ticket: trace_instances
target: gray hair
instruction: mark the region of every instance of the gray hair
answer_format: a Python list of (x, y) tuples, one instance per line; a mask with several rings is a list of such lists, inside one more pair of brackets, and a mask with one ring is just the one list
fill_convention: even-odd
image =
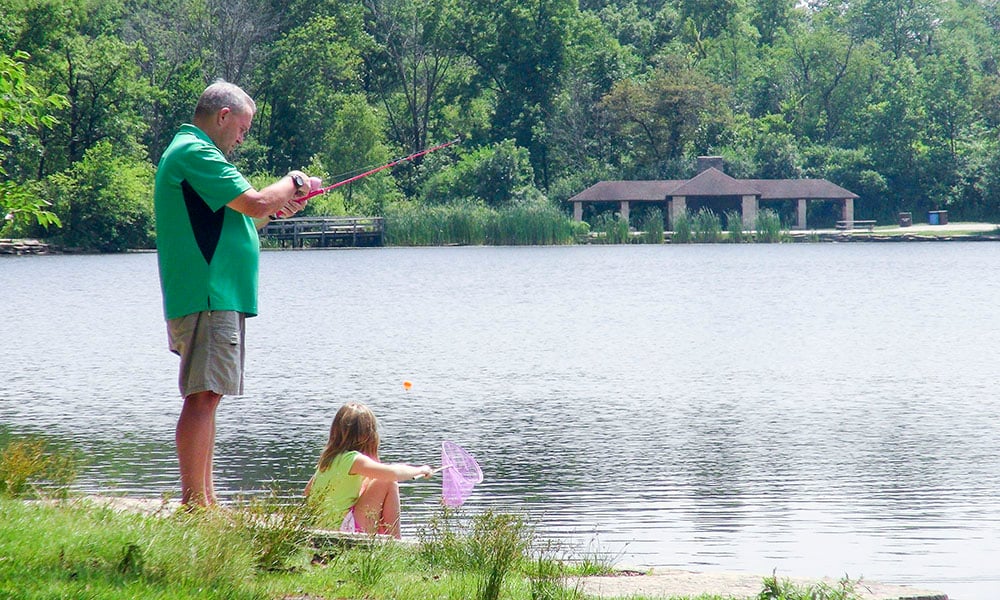
[(206, 88), (200, 97), (195, 109), (194, 118), (210, 116), (227, 107), (238, 113), (256, 113), (256, 105), (250, 96), (237, 85), (221, 80), (217, 80)]

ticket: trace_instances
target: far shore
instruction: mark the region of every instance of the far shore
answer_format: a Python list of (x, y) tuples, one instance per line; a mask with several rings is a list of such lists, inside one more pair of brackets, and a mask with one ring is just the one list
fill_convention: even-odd
[[(959, 241), (1000, 241), (1000, 224), (980, 222), (951, 222), (943, 225), (935, 225), (919, 223), (904, 227), (896, 225), (876, 226), (870, 229), (864, 227), (848, 230), (831, 229), (827, 228), (798, 230), (786, 230), (792, 242), (936, 242)], [(69, 254), (84, 253), (77, 250), (59, 248), (39, 239), (0, 239), (0, 255), (22, 255)], [(155, 252), (155, 249), (137, 249), (127, 251), (131, 253)], [(668, 244), (672, 232), (666, 231), (664, 244)], [(268, 248), (266, 250), (281, 250)]]

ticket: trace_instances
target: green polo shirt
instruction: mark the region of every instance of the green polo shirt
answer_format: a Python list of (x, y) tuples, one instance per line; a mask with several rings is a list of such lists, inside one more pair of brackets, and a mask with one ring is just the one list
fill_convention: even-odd
[(252, 187), (203, 131), (193, 125), (185, 124), (179, 130), (161, 158), (156, 175), (154, 192), (158, 261), (165, 317), (171, 319), (206, 310), (226, 310), (242, 312), (250, 316), (257, 315), (257, 288), (259, 253), (259, 240), (253, 219), (225, 205)]

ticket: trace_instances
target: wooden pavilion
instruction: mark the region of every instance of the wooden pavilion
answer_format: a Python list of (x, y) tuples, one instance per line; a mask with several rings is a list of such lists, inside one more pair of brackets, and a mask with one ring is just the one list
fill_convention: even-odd
[(841, 220), (851, 226), (854, 222), (854, 202), (859, 196), (824, 179), (735, 179), (722, 172), (723, 163), (722, 156), (698, 157), (698, 174), (689, 180), (602, 181), (566, 200), (573, 204), (574, 220), (582, 221), (584, 204), (608, 203), (618, 204), (621, 217), (628, 220), (631, 205), (635, 203), (659, 205), (665, 212), (668, 230), (688, 208), (689, 201), (727, 210), (739, 210), (744, 228), (753, 229), (758, 210), (769, 203), (795, 201), (796, 222), (792, 229), (806, 229), (807, 204), (811, 201), (835, 201), (841, 204)]

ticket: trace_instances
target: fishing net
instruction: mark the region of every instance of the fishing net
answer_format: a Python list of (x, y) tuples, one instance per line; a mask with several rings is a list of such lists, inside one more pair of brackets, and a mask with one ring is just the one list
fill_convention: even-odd
[(443, 504), (450, 507), (457, 507), (462, 505), (471, 493), (475, 485), (483, 481), (483, 474), (477, 462), (468, 452), (458, 445), (448, 441), (442, 442), (441, 463), (443, 481), (442, 494)]

